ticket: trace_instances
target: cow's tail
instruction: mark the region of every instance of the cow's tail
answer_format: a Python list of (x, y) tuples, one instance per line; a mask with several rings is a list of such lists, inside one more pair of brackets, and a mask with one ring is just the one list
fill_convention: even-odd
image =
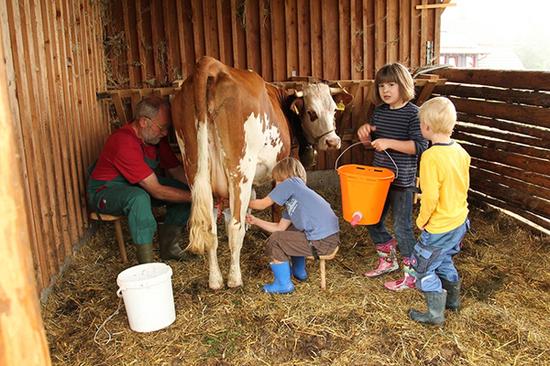
[(208, 58), (202, 58), (198, 61), (194, 76), (194, 87), (195, 111), (197, 138), (197, 168), (193, 184), (191, 189), (192, 197), (192, 208), (189, 222), (190, 232), (188, 249), (194, 253), (201, 254), (213, 244), (215, 239), (215, 232), (216, 218), (213, 212), (213, 200), (210, 169), (211, 171), (209, 152), (208, 129), (208, 85), (215, 77), (219, 68), (218, 64), (214, 59)]

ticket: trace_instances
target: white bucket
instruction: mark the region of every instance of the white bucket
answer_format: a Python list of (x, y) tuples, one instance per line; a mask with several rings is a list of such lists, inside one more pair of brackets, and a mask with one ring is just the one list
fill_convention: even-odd
[(175, 310), (171, 280), (172, 270), (169, 266), (163, 263), (147, 263), (131, 267), (121, 272), (117, 277), (117, 284), (119, 288), (116, 295), (123, 298), (126, 311), (130, 327), (133, 331), (140, 332), (152, 332), (167, 327), (175, 321)]

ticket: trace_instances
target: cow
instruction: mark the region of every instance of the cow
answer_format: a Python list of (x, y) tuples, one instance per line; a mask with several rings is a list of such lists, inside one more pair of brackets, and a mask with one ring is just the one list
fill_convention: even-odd
[[(227, 284), (230, 288), (241, 286), (240, 253), (245, 233), (245, 217), (254, 185), (260, 185), (270, 181), (272, 169), (276, 162), (290, 154), (292, 137), (303, 132), (301, 138), (318, 150), (340, 149), (341, 141), (335, 131), (335, 113), (338, 105), (331, 96), (331, 88), (325, 83), (305, 84), (302, 91), (289, 91), (265, 82), (259, 75), (252, 71), (235, 69), (213, 58), (204, 56), (196, 63), (194, 71), (184, 82), (172, 100), (172, 121), (192, 195), (192, 207), (189, 222), (189, 251), (202, 254), (206, 248), (209, 265), (209, 288), (220, 289), (224, 285), (217, 259), (217, 249), (218, 245), (216, 219), (213, 209), (215, 197), (227, 198), (231, 215), (226, 228), (232, 257)], [(353, 98), (341, 88), (333, 90), (339, 103), (348, 104)]]

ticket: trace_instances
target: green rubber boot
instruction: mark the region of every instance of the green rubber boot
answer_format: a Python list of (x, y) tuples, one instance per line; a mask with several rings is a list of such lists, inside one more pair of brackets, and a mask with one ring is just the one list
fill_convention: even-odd
[(139, 265), (140, 264), (149, 263), (154, 262), (153, 257), (153, 255), (152, 244), (136, 244), (136, 252)]
[(441, 278), (442, 286), (447, 292), (446, 308), (456, 312), (460, 307), (460, 289), (461, 285), (460, 281), (452, 282), (442, 279)]
[(181, 248), (178, 243), (182, 241), (183, 235), (183, 227), (178, 225), (168, 224), (159, 225), (159, 229), (158, 233), (159, 239), (160, 255), (161, 259), (166, 260), (174, 259), (175, 260), (183, 260), (185, 253)]
[(413, 309), (409, 310), (409, 316), (412, 320), (423, 323), (427, 324), (440, 325), (444, 323), (444, 313), (447, 294), (445, 290), (442, 292), (424, 292), (425, 297), (427, 305), (427, 312), (421, 312)]

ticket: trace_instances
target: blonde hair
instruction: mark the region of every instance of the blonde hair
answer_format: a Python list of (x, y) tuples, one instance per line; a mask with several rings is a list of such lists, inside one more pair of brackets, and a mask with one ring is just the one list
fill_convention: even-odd
[(374, 103), (377, 105), (384, 103), (379, 94), (379, 85), (383, 83), (394, 82), (398, 84), (400, 96), (405, 103), (413, 99), (415, 93), (414, 86), (414, 82), (410, 73), (404, 66), (398, 63), (394, 63), (392, 64), (387, 64), (378, 70), (375, 77), (375, 92), (373, 95)]
[(427, 101), (420, 107), (419, 116), (420, 121), (431, 128), (434, 133), (448, 134), (448, 135), (452, 134), (457, 118), (455, 106), (450, 100), (444, 97), (436, 97)]
[(290, 157), (286, 157), (278, 162), (275, 166), (272, 171), (272, 176), (275, 181), (281, 182), (291, 177), (297, 177), (301, 179), (306, 183), (307, 182), (307, 178), (305, 169), (301, 162), (294, 158)]

